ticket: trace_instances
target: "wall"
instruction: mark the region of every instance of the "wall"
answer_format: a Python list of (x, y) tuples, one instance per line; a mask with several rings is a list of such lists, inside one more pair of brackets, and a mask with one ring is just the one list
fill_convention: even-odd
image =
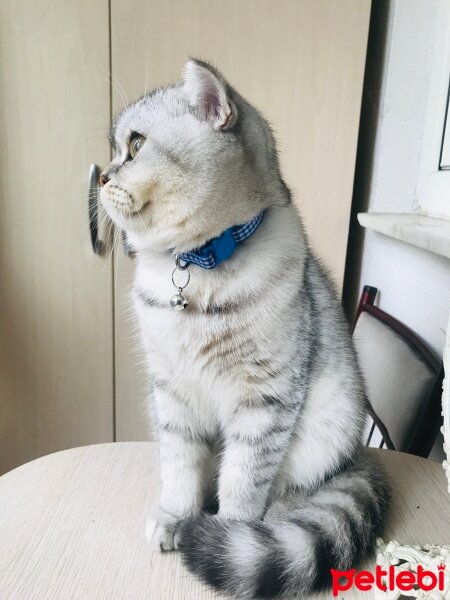
[(362, 231), (356, 221), (356, 213), (360, 211), (391, 212), (413, 212), (416, 208), (416, 188), (430, 80), (432, 52), (437, 21), (437, 6), (442, 0), (396, 0), (390, 2), (375, 0), (373, 10), (369, 46), (355, 182), (354, 203), (344, 293), (344, 301), (349, 315), (353, 313), (362, 285), (369, 284), (380, 289), (379, 306), (409, 326), (428, 344), (437, 355), (442, 356), (450, 306), (450, 260), (371, 231)]

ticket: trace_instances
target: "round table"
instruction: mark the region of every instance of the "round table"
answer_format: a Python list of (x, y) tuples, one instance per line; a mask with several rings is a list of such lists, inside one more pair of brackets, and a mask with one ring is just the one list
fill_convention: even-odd
[[(158, 488), (157, 445), (149, 442), (127, 442), (95, 445), (72, 449), (46, 456), (21, 466), (0, 478), (0, 600), (150, 600), (202, 600), (223, 598), (203, 585), (187, 572), (176, 552), (161, 554), (152, 551), (144, 537), (144, 526), (148, 508)], [(440, 464), (405, 454), (383, 450), (372, 450), (379, 454), (390, 476), (393, 489), (393, 506), (385, 539), (396, 539), (405, 544), (450, 543), (450, 502), (445, 474)], [(357, 592), (347, 591), (344, 600), (357, 598)], [(330, 592), (314, 598), (331, 598)], [(364, 598), (371, 598), (371, 593), (364, 593)]]

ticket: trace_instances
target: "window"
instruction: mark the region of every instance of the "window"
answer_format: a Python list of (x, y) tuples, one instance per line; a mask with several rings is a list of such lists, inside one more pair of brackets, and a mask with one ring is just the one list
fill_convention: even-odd
[(445, 121), (443, 136), (442, 144), (442, 148), (440, 160), (440, 166), (439, 164), (441, 170), (450, 170), (450, 121), (449, 110), (450, 88), (450, 82), (449, 84)]
[(449, 100), (450, 65), (450, 0), (442, 0), (439, 4), (439, 15), (437, 20), (436, 41), (433, 52), (433, 69), (431, 74), (422, 150), (416, 195), (418, 209), (421, 213), (450, 219), (450, 117), (448, 108)]

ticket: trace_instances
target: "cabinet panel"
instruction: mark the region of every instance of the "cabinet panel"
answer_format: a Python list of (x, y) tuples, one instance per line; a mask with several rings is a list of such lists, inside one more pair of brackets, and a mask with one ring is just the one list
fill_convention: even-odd
[(66, 0), (60, 3), (49, 0), (3, 0), (0, 4), (0, 28), (2, 67), (0, 74), (0, 162), (2, 171), (0, 190), (0, 473), (41, 455), (68, 447), (113, 440), (112, 268), (107, 259), (93, 255), (88, 230), (87, 203), (88, 168), (91, 161), (103, 166), (110, 160), (106, 134), (109, 122), (109, 41), (107, 0)]
[[(302, 214), (313, 246), (340, 286), (343, 278), (351, 200), (370, 7), (370, 0), (230, 0), (226, 3), (220, 0), (111, 0), (112, 20), (112, 74), (131, 100), (146, 90), (179, 78), (182, 66), (189, 56), (204, 58), (216, 64), (235, 87), (264, 113), (273, 125), (281, 153), (282, 171)], [(128, 330), (123, 320), (125, 300), (122, 291), (131, 281), (132, 263), (120, 257), (118, 266), (116, 323), (117, 421), (118, 439), (135, 439), (137, 434), (133, 429), (142, 392), (132, 362)], [(119, 94), (113, 96), (114, 112), (122, 106)]]

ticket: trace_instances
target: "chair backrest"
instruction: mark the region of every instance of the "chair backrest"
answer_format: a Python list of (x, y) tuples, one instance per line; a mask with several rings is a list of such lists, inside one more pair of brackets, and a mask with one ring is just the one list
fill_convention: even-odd
[(353, 333), (353, 338), (361, 370), (365, 379), (371, 413), (366, 433), (366, 445), (385, 447), (424, 456), (428, 456), (439, 428), (440, 422), (443, 367), (431, 352), (411, 330), (388, 314), (373, 305), (378, 288), (364, 286), (357, 311)]

